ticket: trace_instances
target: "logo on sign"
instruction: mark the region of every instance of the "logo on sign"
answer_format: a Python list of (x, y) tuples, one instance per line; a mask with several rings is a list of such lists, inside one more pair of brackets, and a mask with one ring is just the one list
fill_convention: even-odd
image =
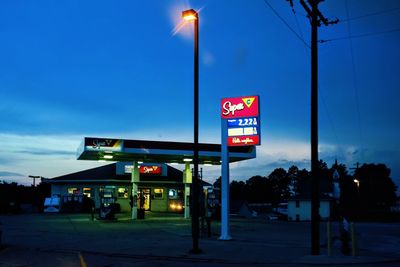
[(97, 150), (104, 151), (102, 150), (111, 151), (121, 151), (123, 143), (123, 141), (118, 139), (110, 139), (92, 138), (89, 138), (85, 139), (85, 148), (89, 150)]
[(248, 108), (250, 108), (253, 103), (255, 99), (255, 97), (250, 97), (248, 98), (242, 98), (243, 102), (245, 103)]
[(140, 172), (141, 174), (152, 175), (160, 175), (161, 173), (161, 166), (157, 166), (153, 165), (154, 166), (141, 166), (140, 168)]
[(243, 103), (236, 104), (232, 104), (230, 101), (226, 101), (223, 105), (223, 115), (225, 115), (225, 116), (230, 114), (235, 115), (235, 111), (238, 110), (243, 110), (244, 108), (244, 107)]
[(258, 96), (248, 96), (246, 97), (228, 98), (222, 99), (221, 106), (221, 118), (231, 118), (250, 117), (259, 115), (258, 104)]

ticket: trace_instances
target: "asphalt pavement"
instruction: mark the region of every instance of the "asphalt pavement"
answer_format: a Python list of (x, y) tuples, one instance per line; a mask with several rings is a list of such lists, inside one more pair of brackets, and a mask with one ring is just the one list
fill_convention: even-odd
[(400, 266), (400, 223), (356, 223), (357, 249), (355, 256), (341, 254), (338, 225), (332, 225), (335, 240), (332, 245), (332, 255), (328, 256), (326, 236), (326, 223), (320, 222), (321, 248), (320, 255), (311, 255), (310, 240), (310, 222), (267, 221), (264, 217), (252, 218), (243, 218), (231, 217), (230, 226), (232, 241), (219, 241), (220, 222), (212, 222), (210, 238), (205, 228), (202, 232), (198, 247), (203, 251), (197, 255), (190, 252), (193, 246), (191, 231), (191, 220), (185, 219), (180, 215), (174, 215), (147, 213), (144, 220), (130, 220), (129, 215), (119, 214), (116, 221), (92, 221), (90, 214), (29, 214), (0, 216), (2, 224), (2, 247), (0, 251), (0, 266), (149, 266), (291, 266), (339, 266), (343, 265), (364, 266)]

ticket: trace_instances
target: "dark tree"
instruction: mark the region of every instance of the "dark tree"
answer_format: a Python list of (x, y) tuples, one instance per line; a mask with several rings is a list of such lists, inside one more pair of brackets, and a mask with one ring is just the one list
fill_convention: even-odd
[(294, 196), (298, 190), (298, 179), (299, 171), (298, 167), (293, 165), (288, 170), (287, 174), (289, 181), (289, 186), (288, 184), (290, 195), (290, 196)]
[(242, 181), (232, 181), (230, 184), (230, 199), (233, 200), (245, 200), (246, 198), (246, 184)]
[(361, 206), (363, 210), (376, 211), (388, 211), (393, 204), (395, 203), (396, 199), (396, 192), (397, 188), (396, 186), (390, 177), (391, 170), (387, 168), (385, 164), (364, 164), (358, 169), (356, 169), (355, 178), (360, 182), (358, 187)]
[(251, 203), (261, 203), (268, 202), (268, 197), (271, 192), (271, 188), (268, 188), (267, 178), (260, 176), (254, 176), (252, 177), (246, 181), (246, 188), (247, 194), (246, 195), (247, 200)]
[(275, 205), (281, 202), (287, 201), (290, 196), (290, 189), (289, 191), (290, 180), (288, 176), (288, 174), (285, 169), (281, 168), (277, 168), (269, 175), (267, 180), (268, 184), (267, 183), (269, 190), (270, 188), (270, 194), (268, 197), (273, 205)]

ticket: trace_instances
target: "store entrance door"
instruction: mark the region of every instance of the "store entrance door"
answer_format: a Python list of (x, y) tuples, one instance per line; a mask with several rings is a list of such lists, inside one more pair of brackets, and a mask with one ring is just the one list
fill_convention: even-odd
[(150, 188), (140, 188), (138, 189), (137, 198), (137, 207), (139, 208), (143, 207), (146, 211), (150, 210), (150, 192), (151, 192)]

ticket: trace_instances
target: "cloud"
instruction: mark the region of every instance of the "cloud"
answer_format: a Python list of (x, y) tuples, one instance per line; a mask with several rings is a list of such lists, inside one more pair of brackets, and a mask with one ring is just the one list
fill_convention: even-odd
[(60, 150), (42, 149), (32, 149), (30, 150), (20, 150), (15, 152), (15, 153), (28, 154), (34, 155), (49, 156), (72, 156), (76, 155), (76, 152), (67, 150)]
[(13, 176), (26, 176), (24, 175), (19, 173), (13, 172), (4, 171), (0, 171), (0, 176), (4, 176), (8, 177)]

